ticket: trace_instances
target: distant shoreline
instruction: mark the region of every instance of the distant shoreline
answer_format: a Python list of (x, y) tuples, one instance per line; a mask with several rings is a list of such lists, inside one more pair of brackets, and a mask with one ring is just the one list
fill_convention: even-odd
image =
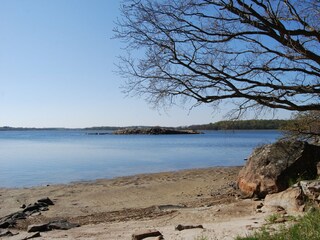
[(44, 128), (30, 127), (14, 127), (6, 126), (0, 127), (0, 131), (47, 131), (54, 130), (56, 131), (61, 130), (70, 131), (74, 130), (85, 131), (113, 131), (127, 129), (138, 129), (157, 128), (179, 130), (280, 130), (284, 126), (291, 122), (293, 120), (281, 120), (283, 119), (266, 120), (260, 119), (262, 120), (247, 120), (225, 121), (221, 121), (213, 123), (185, 126), (174, 127), (152, 126), (127, 126), (123, 127), (111, 126), (87, 127), (83, 128), (75, 128), (53, 127)]

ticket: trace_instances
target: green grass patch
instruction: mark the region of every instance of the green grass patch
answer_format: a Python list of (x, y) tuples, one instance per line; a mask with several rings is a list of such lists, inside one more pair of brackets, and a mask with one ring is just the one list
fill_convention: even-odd
[(273, 214), (269, 216), (265, 219), (267, 223), (272, 224), (276, 223), (277, 219), (278, 219), (282, 216), (279, 214)]
[(266, 228), (262, 229), (255, 233), (250, 236), (244, 237), (237, 237), (236, 240), (320, 240), (320, 210), (316, 210), (316, 211), (308, 213), (299, 219), (297, 223), (287, 228), (282, 227), (277, 231), (272, 232)]

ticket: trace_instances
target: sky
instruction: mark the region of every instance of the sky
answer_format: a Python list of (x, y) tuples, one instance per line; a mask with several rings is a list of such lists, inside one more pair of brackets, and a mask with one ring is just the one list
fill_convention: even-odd
[[(116, 0), (0, 0), (0, 126), (25, 127), (68, 127), (73, 128), (99, 126), (131, 126), (135, 125), (162, 126), (183, 126), (195, 124), (202, 124), (224, 120), (227, 106), (222, 106), (222, 110), (214, 111), (211, 106), (201, 106), (190, 110), (190, 106), (177, 106), (166, 109), (155, 109), (141, 98), (127, 97), (120, 87), (124, 84), (124, 80), (117, 73), (116, 63), (123, 50), (124, 45), (117, 39), (112, 38), (116, 19), (120, 17), (120, 1)], [(288, 118), (291, 114), (281, 111), (271, 117)]]

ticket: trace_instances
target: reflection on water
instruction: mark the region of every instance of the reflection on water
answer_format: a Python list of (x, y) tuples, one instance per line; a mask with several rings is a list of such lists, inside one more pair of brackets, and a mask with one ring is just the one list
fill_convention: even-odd
[(92, 180), (100, 178), (109, 178), (140, 173), (165, 171), (216, 166), (229, 166), (242, 165), (255, 146), (272, 142), (281, 135), (276, 131), (208, 131), (200, 135), (162, 135), (158, 136), (144, 135), (89, 135), (82, 131), (9, 131), (0, 133), (0, 187), (22, 187), (85, 180)]

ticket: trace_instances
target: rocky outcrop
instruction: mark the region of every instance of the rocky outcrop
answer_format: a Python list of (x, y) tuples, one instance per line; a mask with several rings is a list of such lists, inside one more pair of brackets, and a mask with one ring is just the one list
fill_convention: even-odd
[(243, 195), (250, 197), (256, 196), (262, 198), (271, 193), (276, 193), (284, 190), (288, 188), (290, 182), (300, 178), (311, 179), (317, 175), (317, 164), (320, 160), (320, 146), (311, 145), (306, 142), (296, 141), (278, 141), (278, 142), (260, 147), (254, 150), (243, 169), (240, 171), (237, 182), (239, 188)]
[(113, 132), (113, 134), (120, 135), (140, 135), (138, 134), (145, 135), (160, 135), (179, 134), (198, 134), (200, 133), (194, 130), (179, 130), (167, 128), (154, 127), (152, 128), (129, 128), (117, 130)]
[(17, 221), (23, 219), (25, 219), (30, 216), (36, 213), (38, 213), (42, 211), (47, 211), (49, 205), (54, 205), (54, 203), (48, 198), (42, 198), (37, 201), (37, 202), (33, 204), (29, 204), (28, 206), (23, 205), (23, 210), (8, 215), (4, 217), (0, 218), (0, 228), (6, 228), (13, 227), (15, 226)]

